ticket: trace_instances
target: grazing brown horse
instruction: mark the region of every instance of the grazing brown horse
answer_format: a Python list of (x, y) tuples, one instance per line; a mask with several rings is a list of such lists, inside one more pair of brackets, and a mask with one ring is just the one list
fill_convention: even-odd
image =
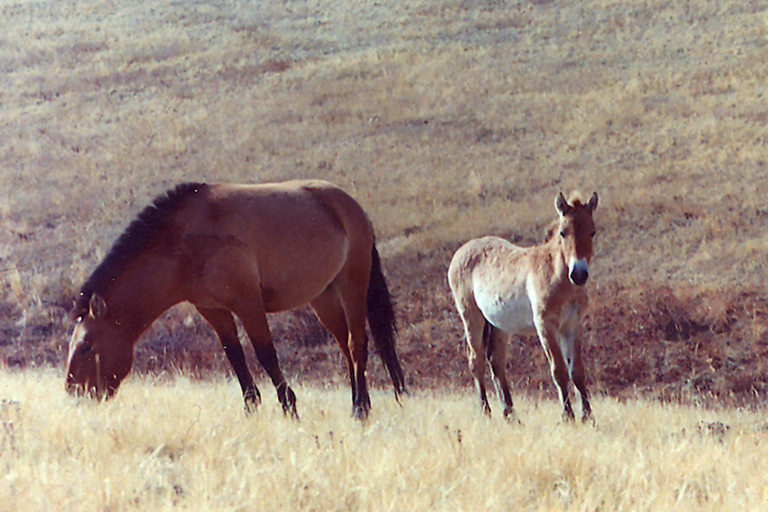
[(242, 389), (247, 412), (255, 409), (261, 397), (249, 371), (233, 315), (241, 320), (259, 361), (272, 380), (285, 413), (296, 415), (295, 395), (281, 371), (268, 326), (266, 313), (288, 310), (309, 303), (340, 346), (348, 365), (354, 416), (365, 419), (371, 406), (365, 375), (368, 352), (366, 330), (367, 319), (377, 349), (391, 376), (396, 397), (404, 390), (404, 378), (395, 350), (395, 327), (393, 309), (376, 250), (372, 224), (358, 203), (340, 188), (322, 181), (296, 181), (264, 185), (182, 184), (158, 198), (132, 222), (82, 288), (73, 313), (77, 321), (70, 343), (66, 387), (70, 393), (109, 399), (132, 367), (134, 346), (142, 332), (163, 312), (181, 301), (191, 302), (217, 333)]
[(491, 413), (484, 384), (485, 358), (489, 361), (506, 419), (515, 418), (508, 382), (505, 373), (507, 344), (511, 334), (526, 335), (536, 333), (545, 351), (563, 407), (563, 415), (566, 420), (574, 420), (574, 414), (569, 396), (568, 385), (570, 379), (578, 390), (582, 401), (582, 421), (588, 421), (592, 419), (581, 352), (580, 328), (588, 302), (585, 286), (588, 276), (588, 267), (593, 251), (592, 239), (595, 234), (593, 214), (599, 201), (596, 192), (585, 205), (576, 197), (569, 202), (559, 193), (554, 203), (560, 219), (550, 239), (544, 244), (524, 249), (498, 237), (485, 237), (469, 241), (455, 252), (447, 274), (458, 311), (464, 324), (468, 347), (469, 365), (480, 395), (481, 405), (486, 415)]

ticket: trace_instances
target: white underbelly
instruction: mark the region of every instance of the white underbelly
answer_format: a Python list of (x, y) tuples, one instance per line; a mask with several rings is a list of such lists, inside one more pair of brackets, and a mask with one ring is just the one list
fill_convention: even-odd
[(480, 285), (475, 287), (475, 300), (477, 305), (487, 321), (495, 327), (508, 333), (526, 335), (535, 333), (535, 329), (531, 305), (525, 289), (507, 290), (501, 291)]

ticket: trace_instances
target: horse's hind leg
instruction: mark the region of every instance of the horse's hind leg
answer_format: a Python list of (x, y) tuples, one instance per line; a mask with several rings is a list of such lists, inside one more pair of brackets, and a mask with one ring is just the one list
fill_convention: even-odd
[(349, 332), (343, 308), (337, 294), (333, 288), (329, 288), (310, 303), (316, 314), (323, 325), (330, 331), (340, 348), (344, 356), (348, 368), (353, 407), (354, 407), (356, 395), (356, 382), (353, 362), (348, 343)]
[(341, 296), (342, 303), (349, 332), (348, 339), (349, 350), (352, 360), (353, 375), (350, 379), (354, 382), (353, 391), (353, 402), (354, 416), (358, 419), (364, 419), (368, 416), (371, 404), (365, 375), (368, 355), (367, 336), (365, 329), (367, 317), (365, 307), (366, 303), (365, 294), (356, 300)]
[(509, 421), (514, 420), (515, 416), (511, 394), (508, 381), (506, 376), (507, 346), (510, 338), (507, 333), (488, 324), (489, 331), (487, 341), (486, 351), (494, 376), (494, 380), (499, 398), (504, 409), (504, 417)]
[(215, 330), (225, 351), (227, 357), (236, 375), (242, 390), (247, 414), (255, 411), (261, 400), (260, 394), (254, 383), (246, 361), (245, 355), (237, 334), (237, 328), (231, 313), (225, 310), (198, 308), (197, 309), (203, 317)]

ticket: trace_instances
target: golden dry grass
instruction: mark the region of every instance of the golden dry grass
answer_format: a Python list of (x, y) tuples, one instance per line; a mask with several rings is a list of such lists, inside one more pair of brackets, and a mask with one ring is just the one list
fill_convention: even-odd
[(364, 426), (350, 419), (346, 392), (316, 388), (299, 388), (301, 422), (285, 418), (271, 392), (257, 415), (245, 418), (236, 382), (218, 379), (200, 383), (181, 377), (166, 381), (130, 379), (115, 401), (102, 404), (80, 403), (60, 393), (61, 372), (0, 372), (0, 418), (2, 422), (0, 510), (223, 510), (699, 510), (760, 510), (768, 499), (768, 435), (764, 415), (734, 410), (702, 410), (691, 407), (672, 407), (641, 400), (622, 403), (606, 398), (596, 400), (597, 428), (558, 424), (560, 410), (556, 402), (516, 399), (523, 426), (481, 416), (473, 395), (424, 391), (406, 399), (400, 408), (388, 393), (373, 393), (375, 409)]

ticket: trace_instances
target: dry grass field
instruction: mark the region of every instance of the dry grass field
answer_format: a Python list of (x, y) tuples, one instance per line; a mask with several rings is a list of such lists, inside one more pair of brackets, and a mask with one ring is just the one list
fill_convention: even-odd
[(558, 404), (517, 398), (522, 425), (510, 425), (499, 418), (488, 420), (475, 412), (473, 395), (418, 392), (399, 407), (389, 394), (376, 391), (371, 419), (363, 426), (348, 417), (346, 392), (315, 387), (298, 388), (302, 418), (298, 423), (284, 417), (272, 393), (257, 416), (245, 418), (236, 382), (215, 378), (203, 384), (186, 379), (129, 379), (116, 399), (105, 404), (79, 403), (59, 392), (61, 372), (35, 371), (0, 375), (0, 396), (14, 397), (0, 404), (3, 435), (0, 445), (0, 510), (135, 511), (156, 510), (227, 511), (250, 510), (393, 510), (469, 511), (474, 510), (553, 510), (678, 511), (763, 510), (768, 499), (768, 427), (762, 414), (730, 410), (702, 410), (686, 406), (669, 406), (642, 400), (623, 403), (601, 397), (595, 404), (600, 414), (596, 428), (558, 424), (560, 412)]
[[(768, 95), (768, 5), (759, 0), (432, 0), (357, 2), (347, 0), (237, 1), (0, 0), (0, 363), (4, 397), (20, 403), (3, 409), (1, 501), (47, 511), (60, 501), (68, 510), (202, 509), (224, 494), (222, 510), (244, 508), (256, 495), (265, 508), (401, 510), (405, 503), (446, 510), (483, 508), (597, 510), (752, 509), (765, 507), (763, 410), (768, 399)], [(302, 385), (302, 424), (285, 421), (269, 401), (256, 418), (241, 418), (235, 384), (220, 380), (229, 371), (222, 351), (206, 325), (186, 305), (173, 309), (152, 327), (137, 348), (136, 379), (103, 407), (76, 406), (63, 395), (61, 371), (65, 359), (73, 296), (131, 219), (154, 197), (180, 181), (262, 182), (312, 176), (341, 184), (358, 199), (373, 219), (388, 280), (398, 305), (399, 348), (408, 383), (417, 395), (401, 409), (376, 395), (371, 423), (363, 428), (349, 420), (340, 353), (308, 311), (274, 316), (274, 332), (282, 365), (293, 384)], [(585, 351), (599, 429), (554, 427), (555, 394), (537, 339), (515, 340), (509, 370), (526, 425), (512, 430), (495, 419), (486, 426), (466, 393), (469, 382), (460, 327), (444, 276), (453, 251), (468, 238), (495, 233), (521, 244), (537, 243), (554, 215), (553, 200), (559, 190), (601, 194)], [(731, 425), (725, 437), (694, 434), (700, 421)], [(119, 483), (111, 465), (132, 465), (136, 480)], [(151, 379), (180, 373), (193, 382), (156, 386)], [(331, 450), (330, 431), (351, 436), (344, 450)], [(378, 360), (370, 371), (375, 387), (388, 389)], [(205, 466), (229, 468), (194, 486)], [(433, 472), (422, 466), (439, 449), (441, 466)], [(155, 392), (167, 402), (149, 405), (146, 396)], [(273, 486), (273, 472), (295, 477)], [(495, 465), (498, 453), (510, 454), (504, 465)], [(431, 492), (402, 492), (416, 484)], [(21, 457), (42, 465), (17, 465)]]

